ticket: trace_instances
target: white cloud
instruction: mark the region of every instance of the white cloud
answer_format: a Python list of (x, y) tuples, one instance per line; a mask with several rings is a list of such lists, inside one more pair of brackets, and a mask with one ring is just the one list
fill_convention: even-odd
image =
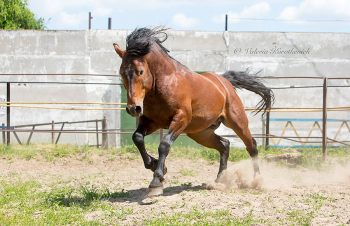
[(200, 23), (198, 19), (190, 17), (188, 17), (185, 15), (181, 13), (177, 13), (179, 14), (175, 14), (172, 19), (172, 24), (180, 28), (192, 28), (199, 24)]
[(346, 0), (305, 0), (298, 5), (300, 6), (291, 6), (284, 8), (280, 14), (279, 13), (278, 19), (291, 20), (306, 20), (310, 19), (319, 20), (317, 19), (323, 20), (346, 19), (350, 19), (350, 1)]
[(78, 12), (84, 12), (86, 13), (90, 11), (95, 12), (95, 16), (105, 16), (109, 14), (113, 11), (113, 8), (118, 8), (118, 4), (111, 0), (54, 0), (30, 0), (29, 4), (30, 8), (36, 10), (34, 11), (42, 16), (47, 17), (51, 17), (59, 15), (63, 12), (73, 11)]
[(79, 26), (82, 22), (86, 22), (87, 18), (86, 13), (71, 14), (65, 13), (67, 12), (62, 12), (60, 15), (61, 18), (60, 23), (61, 21), (60, 25), (61, 27), (74, 28), (78, 28)]
[(270, 12), (270, 7), (268, 3), (266, 2), (262, 2), (253, 5), (247, 8), (245, 7), (241, 13), (240, 12), (240, 16), (245, 17), (261, 17), (266, 14)]
[(110, 8), (101, 7), (97, 8), (98, 9), (92, 11), (92, 15), (99, 17), (105, 17), (111, 15), (112, 11), (113, 13), (113, 8)]
[(267, 14), (269, 13), (271, 9), (269, 3), (265, 2), (261, 2), (244, 8), (241, 12), (233, 12), (231, 11), (225, 14), (222, 14), (213, 16), (212, 21), (217, 23), (221, 23), (225, 22), (225, 15), (227, 14), (229, 18), (228, 22), (231, 23), (237, 23), (241, 21), (242, 20), (236, 19), (233, 18), (262, 18)]

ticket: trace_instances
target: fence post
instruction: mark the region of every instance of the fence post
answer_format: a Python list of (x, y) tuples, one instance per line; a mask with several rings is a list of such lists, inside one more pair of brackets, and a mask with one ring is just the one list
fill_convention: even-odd
[[(33, 132), (31, 132), (28, 138), (26, 145), (29, 145), (30, 143), (31, 138), (33, 134)], [(33, 131), (35, 128), (35, 124), (32, 128)]]
[(99, 139), (98, 126), (98, 120), (96, 120), (96, 137), (97, 141), (96, 139), (97, 143), (97, 148), (99, 148)]
[[(3, 144), (6, 144), (6, 135), (5, 131), (2, 131), (2, 136)], [(3, 122), (2, 124), (2, 128), (4, 129), (5, 128), (5, 124)]]
[(265, 149), (266, 151), (269, 147), (270, 131), (269, 133), (270, 121), (270, 111), (267, 111), (266, 118), (266, 133), (265, 131), (267, 138), (266, 136), (265, 145)]
[(328, 79), (326, 76), (323, 80), (323, 119), (322, 140), (322, 146), (323, 156), (323, 160), (326, 160), (327, 156), (327, 93)]
[(109, 145), (108, 142), (108, 137), (107, 130), (108, 128), (107, 119), (105, 116), (102, 122), (102, 149), (106, 150), (106, 148), (107, 150)]
[(93, 19), (92, 15), (91, 17), (91, 12), (89, 12), (89, 31), (91, 28), (91, 19)]
[(225, 17), (225, 31), (229, 30), (228, 29), (228, 14), (226, 14)]
[(58, 142), (62, 133), (65, 123), (66, 122), (63, 122), (60, 130), (62, 132), (59, 132), (58, 136), (55, 142), (55, 144), (58, 144)]
[(52, 144), (55, 144), (55, 133), (53, 132), (55, 128), (55, 124), (53, 120), (52, 122)]
[(112, 18), (108, 18), (108, 29), (111, 29), (112, 25)]
[(11, 115), (10, 112), (10, 100), (11, 102), (10, 93), (11, 95), (10, 90), (10, 83), (7, 83), (7, 101), (6, 99), (7, 103), (7, 131), (8, 129), (7, 134), (7, 145), (10, 145), (10, 127), (11, 129), (10, 122)]

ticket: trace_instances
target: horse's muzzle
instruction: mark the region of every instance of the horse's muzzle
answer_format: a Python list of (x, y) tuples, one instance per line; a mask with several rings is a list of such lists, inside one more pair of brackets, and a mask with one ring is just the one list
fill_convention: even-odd
[(128, 114), (129, 114), (133, 117), (139, 117), (143, 114), (143, 110), (141, 106), (137, 105), (132, 105), (130, 106), (126, 106), (126, 110)]

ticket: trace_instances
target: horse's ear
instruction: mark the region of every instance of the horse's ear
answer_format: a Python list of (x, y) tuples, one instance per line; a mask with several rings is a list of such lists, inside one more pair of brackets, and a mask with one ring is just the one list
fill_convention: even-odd
[(124, 56), (126, 51), (121, 49), (118, 44), (114, 43), (113, 43), (115, 50), (120, 57), (123, 58), (123, 56)]

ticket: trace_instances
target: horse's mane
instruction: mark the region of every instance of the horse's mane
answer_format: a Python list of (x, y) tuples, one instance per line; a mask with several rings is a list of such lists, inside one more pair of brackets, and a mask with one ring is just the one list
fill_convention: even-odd
[[(160, 26), (156, 27), (152, 29), (146, 28), (136, 28), (132, 33), (127, 36), (126, 43), (127, 41), (126, 53), (130, 56), (143, 56), (149, 53), (150, 53), (153, 44), (155, 43), (159, 45), (161, 49), (165, 54), (171, 58), (173, 58), (168, 54), (169, 50), (165, 48), (162, 44), (166, 39), (167, 41), (168, 35), (164, 32), (169, 29)], [(159, 35), (163, 35), (162, 39), (159, 38)]]

